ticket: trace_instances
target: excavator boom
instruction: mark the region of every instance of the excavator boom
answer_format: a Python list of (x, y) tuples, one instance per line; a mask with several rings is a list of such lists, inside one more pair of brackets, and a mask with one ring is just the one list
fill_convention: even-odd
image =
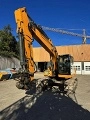
[[(39, 25), (35, 24), (35, 23), (29, 16), (27, 13), (26, 9), (24, 8), (19, 8), (19, 9), (15, 11), (15, 17), (17, 25), (17, 32), (19, 33), (19, 37), (20, 35), (23, 36), (24, 41), (23, 39), (22, 42), (24, 42), (25, 46), (24, 45), (25, 52), (24, 50), (26, 58), (33, 59), (33, 55), (32, 46), (33, 39), (34, 39), (47, 51), (50, 55), (50, 59), (53, 63), (54, 64), (54, 68), (53, 70), (57, 69), (56, 68), (55, 63), (56, 65), (56, 61), (58, 54), (56, 48), (52, 43), (52, 42), (46, 34)], [(33, 67), (33, 60), (31, 60), (28, 62), (30, 70), (28, 70), (32, 72), (32, 73), (34, 72)], [(22, 58), (24, 58), (24, 56), (22, 56), (23, 55), (23, 51), (21, 54), (21, 57)], [(23, 60), (24, 63), (24, 60), (22, 59), (21, 60), (21, 64)]]

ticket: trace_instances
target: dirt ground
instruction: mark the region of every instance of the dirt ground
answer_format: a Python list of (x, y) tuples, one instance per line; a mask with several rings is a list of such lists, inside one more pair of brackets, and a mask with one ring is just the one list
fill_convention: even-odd
[[(14, 80), (1, 81), (0, 84), (0, 120), (90, 120), (90, 75), (77, 75), (78, 81), (78, 85), (75, 94), (72, 94), (70, 97), (66, 95), (63, 95), (56, 91), (51, 91), (51, 90), (39, 93), (40, 94), (32, 94), (31, 92), (27, 92), (23, 90), (20, 90), (15, 87), (16, 81)], [(36, 75), (35, 73), (35, 78), (39, 78), (43, 77), (43, 74), (41, 73), (37, 73)]]

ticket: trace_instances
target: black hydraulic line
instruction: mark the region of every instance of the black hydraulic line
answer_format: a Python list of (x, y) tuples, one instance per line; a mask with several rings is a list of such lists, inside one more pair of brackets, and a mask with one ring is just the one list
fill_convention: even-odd
[(19, 33), (19, 40), (20, 52), (20, 64), (22, 67), (25, 63), (25, 59), (23, 58), (25, 58), (24, 45), (24, 41), (23, 37), (21, 33)]

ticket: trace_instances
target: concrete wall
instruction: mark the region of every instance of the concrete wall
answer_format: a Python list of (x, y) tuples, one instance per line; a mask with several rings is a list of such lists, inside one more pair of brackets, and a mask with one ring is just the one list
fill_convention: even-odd
[(13, 58), (1, 57), (0, 55), (0, 70), (6, 69), (9, 68), (20, 68), (20, 62), (17, 58), (11, 57)]

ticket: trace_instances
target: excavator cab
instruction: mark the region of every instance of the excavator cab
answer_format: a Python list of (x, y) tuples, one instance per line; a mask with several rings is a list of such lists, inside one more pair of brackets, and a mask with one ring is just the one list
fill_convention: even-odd
[(59, 55), (58, 60), (58, 74), (65, 75), (71, 75), (71, 66), (73, 63), (73, 58), (70, 54), (67, 54), (63, 55)]
[[(59, 78), (68, 79), (72, 77), (72, 76), (75, 72), (76, 71), (72, 72), (72, 67), (74, 59), (73, 58), (70, 54), (64, 54), (62, 55), (58, 55), (56, 65), (56, 70), (54, 71), (57, 78)], [(51, 68), (53, 68), (53, 64), (52, 61), (50, 61), (47, 66), (47, 70), (44, 71), (44, 76), (54, 77), (50, 75), (52, 74), (51, 70), (52, 72)]]

